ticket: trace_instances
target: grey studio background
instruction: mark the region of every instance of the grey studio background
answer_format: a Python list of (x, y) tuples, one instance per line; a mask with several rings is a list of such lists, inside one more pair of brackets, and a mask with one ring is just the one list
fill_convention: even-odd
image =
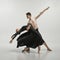
[[(59, 58), (60, 52), (60, 0), (0, 0), (0, 60), (29, 60), (27, 59), (32, 60), (40, 60), (38, 59), (43, 60), (60, 60), (60, 56)], [(18, 28), (19, 28), (27, 23), (28, 20), (27, 19), (25, 15), (26, 12), (31, 12), (34, 18), (34, 16), (35, 16), (40, 12), (47, 7), (50, 6), (50, 9), (43, 14), (37, 21), (38, 27), (39, 25), (39, 30), (42, 36), (47, 43), (48, 45), (53, 51), (48, 53), (46, 50), (47, 49), (43, 46), (42, 45), (41, 51), (41, 55), (38, 55), (37, 53), (37, 49), (31, 49), (31, 53), (29, 54), (26, 53), (26, 54), (21, 53), (21, 50), (25, 47), (22, 47), (18, 49), (16, 47), (16, 38), (12, 44), (9, 44), (9, 41), (12, 34), (15, 33), (15, 29)]]

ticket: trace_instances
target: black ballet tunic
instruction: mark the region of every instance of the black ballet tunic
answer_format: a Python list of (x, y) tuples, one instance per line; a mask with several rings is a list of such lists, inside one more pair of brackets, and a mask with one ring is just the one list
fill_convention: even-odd
[[(38, 29), (35, 30), (32, 26), (32, 24), (29, 30), (29, 31), (26, 32), (20, 35), (17, 39), (17, 48), (22, 46), (26, 46), (30, 48), (36, 48), (36, 47), (41, 45), (45, 42), (44, 41), (41, 35), (38, 30)], [(17, 35), (26, 30), (27, 25), (25, 26), (24, 26), (18, 31), (20, 32), (16, 32), (16, 33), (12, 35), (12, 39), (14, 39)]]

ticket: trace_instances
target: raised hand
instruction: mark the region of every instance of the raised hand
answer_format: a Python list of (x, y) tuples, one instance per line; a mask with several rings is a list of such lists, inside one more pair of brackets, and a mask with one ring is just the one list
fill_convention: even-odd
[(50, 7), (49, 6), (44, 10), (48, 10)]

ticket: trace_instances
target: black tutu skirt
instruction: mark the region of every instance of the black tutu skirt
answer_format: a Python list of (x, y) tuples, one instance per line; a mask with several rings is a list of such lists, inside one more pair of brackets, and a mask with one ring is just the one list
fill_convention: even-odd
[[(37, 28), (36, 30), (31, 26), (28, 32), (26, 32), (20, 35), (17, 39), (17, 48), (22, 46), (26, 46), (30, 48), (36, 48), (36, 47), (41, 45), (45, 42), (44, 41), (39, 31), (38, 30)], [(16, 33), (12, 36), (14, 40), (14, 38), (18, 35), (16, 34), (20, 34), (22, 31), (26, 30), (26, 27), (28, 26), (24, 26), (24, 27), (20, 29), (20, 32)]]

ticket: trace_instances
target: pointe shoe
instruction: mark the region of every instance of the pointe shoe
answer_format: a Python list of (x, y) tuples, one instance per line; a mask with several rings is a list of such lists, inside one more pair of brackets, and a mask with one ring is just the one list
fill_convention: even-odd
[(24, 50), (26, 49), (22, 50), (22, 52), (26, 52), (25, 51), (29, 53), (30, 53), (30, 49), (28, 49)]
[(30, 53), (30, 49), (27, 49), (26, 52)]
[(22, 50), (22, 53), (26, 52), (24, 51), (26, 50)]

